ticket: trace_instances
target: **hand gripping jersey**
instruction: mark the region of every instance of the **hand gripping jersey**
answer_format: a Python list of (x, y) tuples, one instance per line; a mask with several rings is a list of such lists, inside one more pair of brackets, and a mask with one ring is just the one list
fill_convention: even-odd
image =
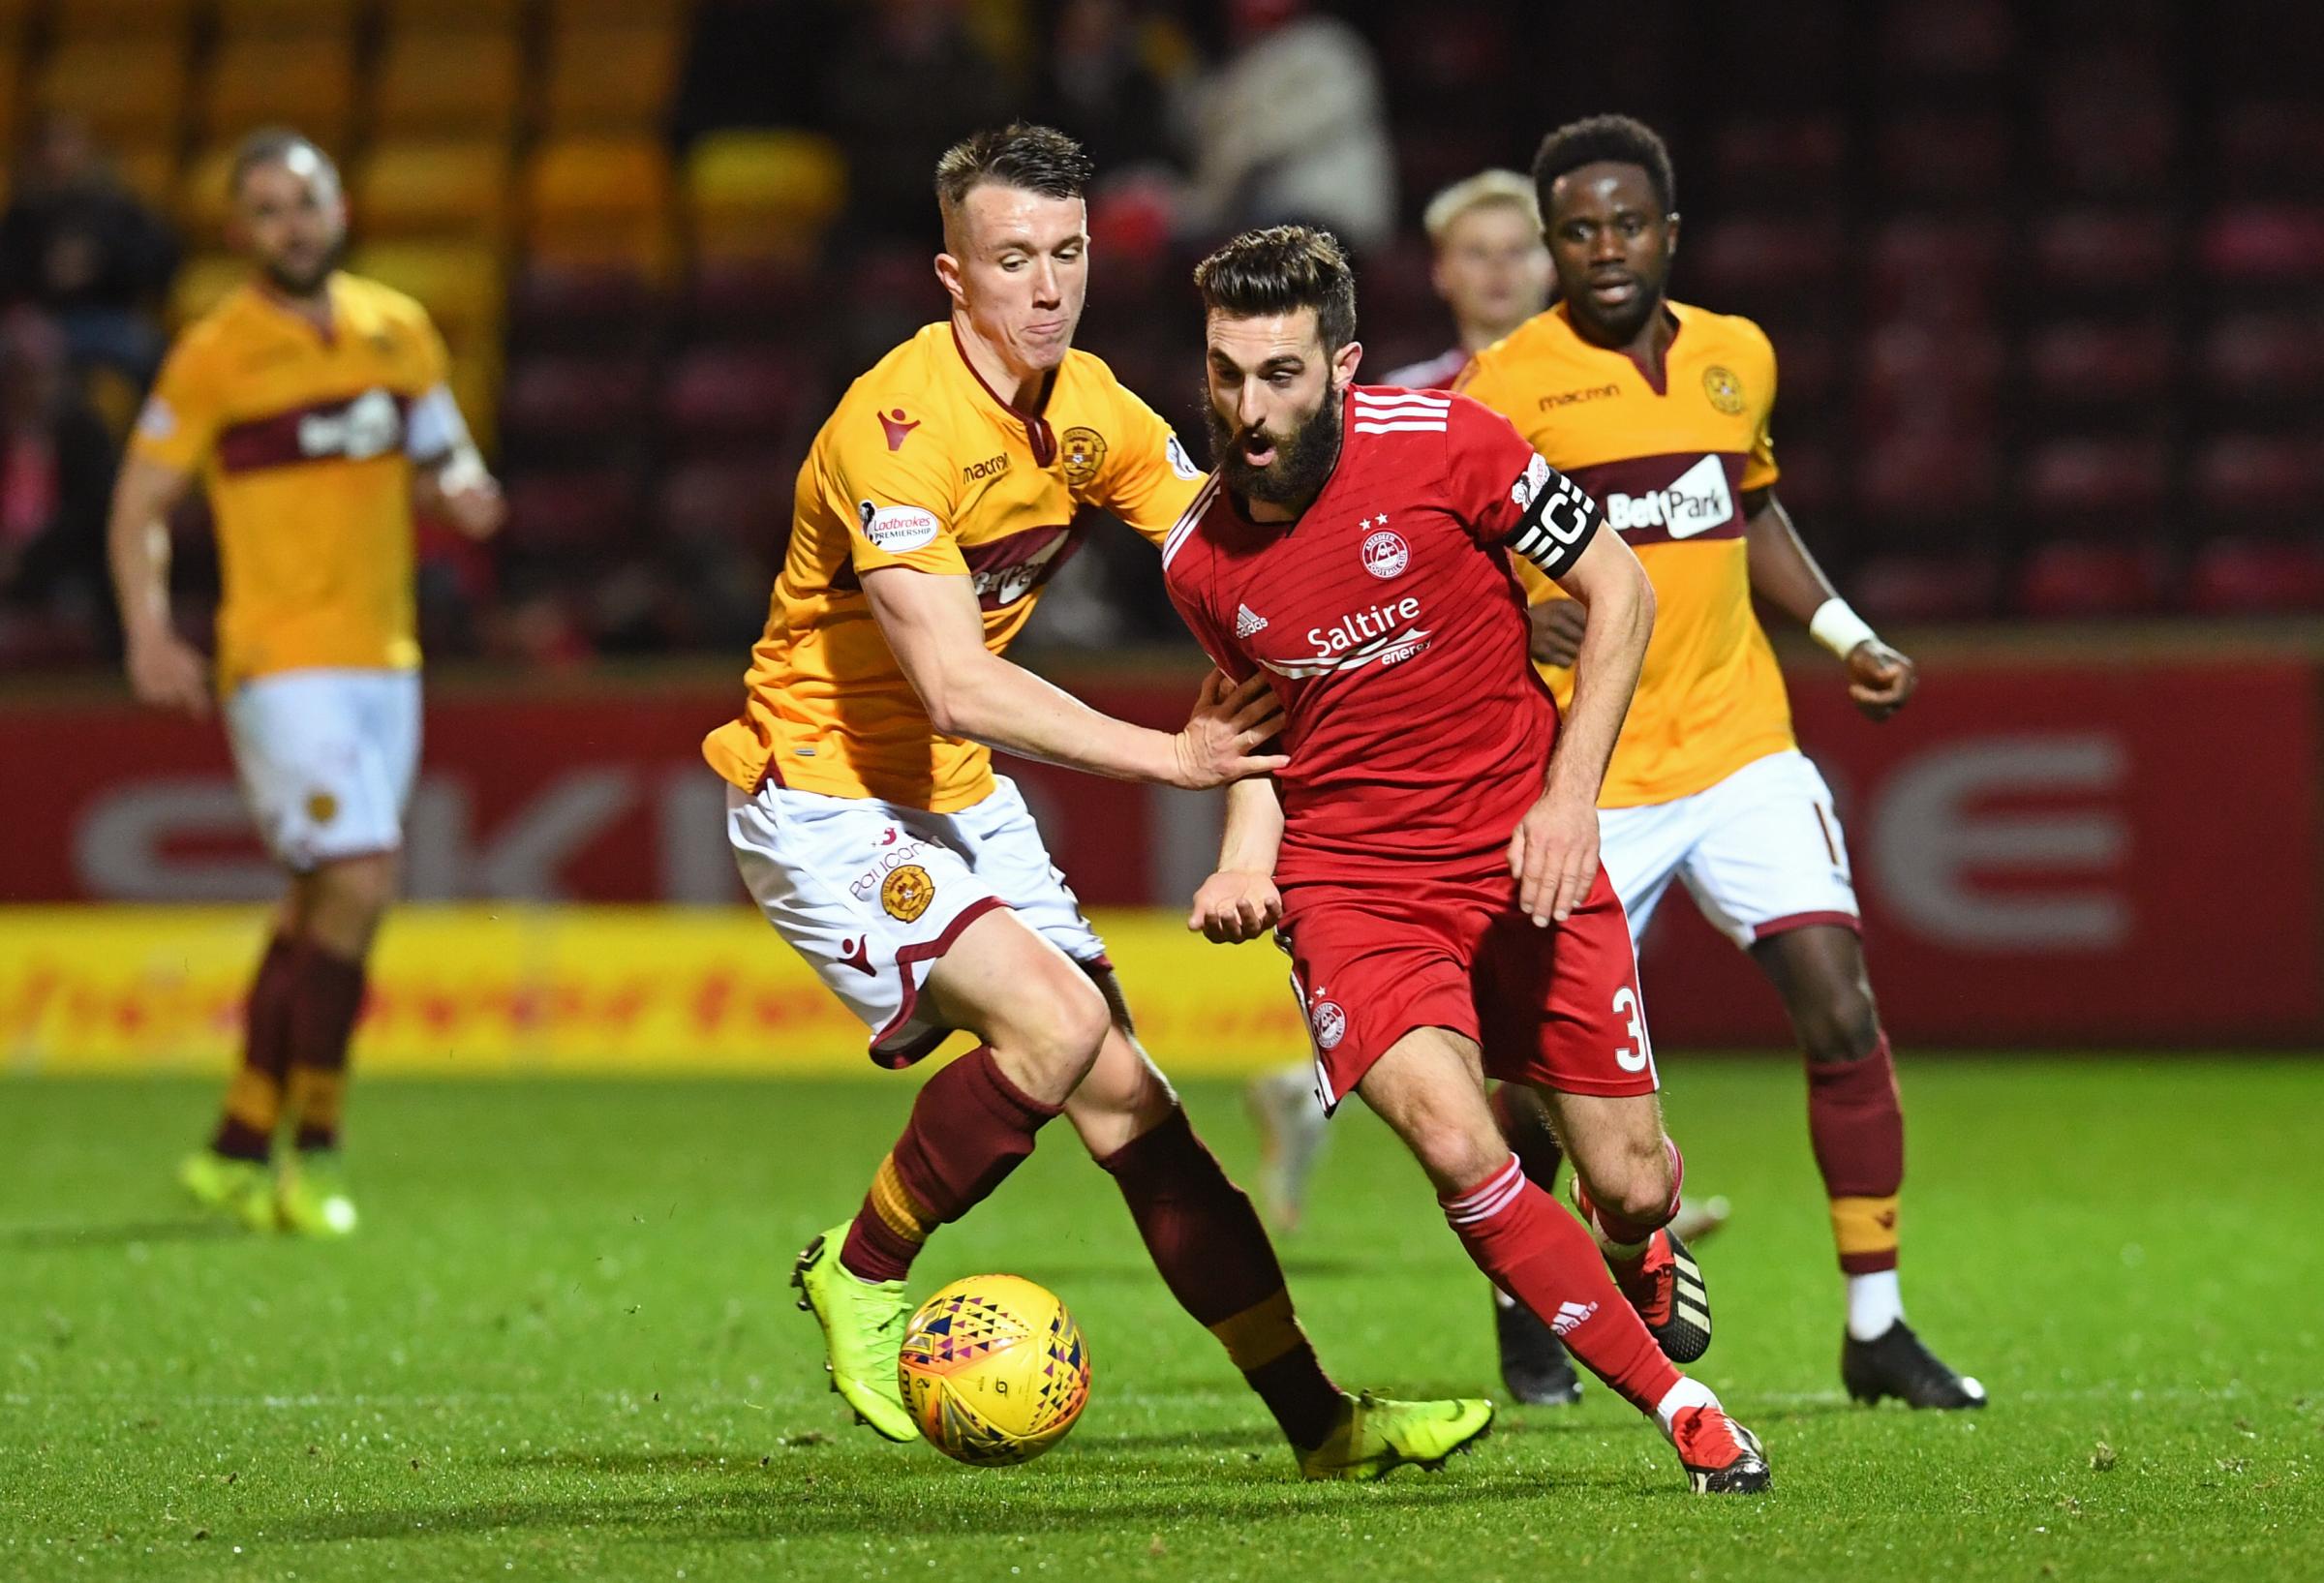
[(1165, 545), (1165, 575), (1172, 597), (1212, 659), (1238, 680), (1264, 669), (1286, 703), (1288, 767), (1277, 775), (1287, 824), (1275, 876), (1281, 884), (1502, 872), (1510, 834), (1542, 791), (1555, 730), (1556, 707), (1527, 660), (1523, 595), (1510, 573), (1511, 549), (1556, 576), (1582, 552), (1599, 520), (1588, 498), (1536, 456), (1505, 420), (1460, 396), (1357, 385), (1345, 402), (1342, 453), (1330, 480), (1296, 524), (1253, 524), (1215, 478)]
[[(1773, 349), (1752, 321), (1670, 302), (1677, 325), (1660, 388), (1625, 353), (1593, 346), (1577, 336), (1561, 303), (1476, 357), (1457, 388), (1509, 418), (1540, 453), (1590, 492), (1641, 560), (1657, 592), (1657, 620), (1637, 688), (1604, 784), (1602, 807), (1616, 807), (1667, 803), (1704, 790), (1752, 761), (1794, 746), (1787, 698), (1776, 660), (1751, 605), (1742, 496), (1773, 485), (1778, 474), (1767, 429), (1777, 381)], [(1544, 670), (1560, 700), (1572, 697), (1571, 671)], [(1530, 579), (1534, 598), (1555, 596), (1539, 579)]]
[(1116, 380), (1102, 360), (1077, 350), (1055, 372), (1039, 411), (1022, 411), (999, 399), (966, 362), (949, 321), (927, 326), (855, 381), (820, 431), (798, 476), (792, 534), (764, 634), (752, 651), (744, 714), (705, 739), (705, 758), (727, 781), (749, 793), (770, 777), (792, 789), (951, 812), (975, 805), (995, 786), (987, 747), (936, 732), (882, 635), (863, 590), (862, 573), (890, 565), (969, 577), (982, 609), (986, 646), (997, 655), (1024, 626), (1043, 588), (1081, 544), (1090, 507), (1107, 509), (1157, 541), (1185, 509), (1203, 479), (1161, 418)]
[(227, 690), (255, 676), (306, 668), (412, 669), (420, 662), (414, 623), (412, 459), (431, 460), (449, 447), (441, 414), (430, 415), (448, 367), (443, 343), (419, 304), (377, 283), (342, 273), (329, 277), (332, 328), (325, 333), (254, 286), (240, 288), (180, 335), (132, 435), (130, 454), (184, 471), (204, 471), (225, 585), (216, 632), (220, 680)]

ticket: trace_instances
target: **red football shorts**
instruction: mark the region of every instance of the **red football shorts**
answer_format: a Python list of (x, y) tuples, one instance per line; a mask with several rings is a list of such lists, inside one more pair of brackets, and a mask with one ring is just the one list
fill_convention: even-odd
[(1373, 1063), (1409, 1031), (1429, 1026), (1448, 1028), (1480, 1044), (1486, 1076), (1583, 1095), (1621, 1097), (1653, 1093), (1658, 1085), (1627, 919), (1603, 868), (1585, 900), (1565, 923), (1538, 928), (1517, 907), (1515, 881), (1505, 872), (1470, 882), (1421, 878), (1409, 887), (1300, 885), (1285, 889), (1281, 942), (1290, 954), (1315, 1053), (1319, 1095), (1329, 1111), (1353, 1091)]

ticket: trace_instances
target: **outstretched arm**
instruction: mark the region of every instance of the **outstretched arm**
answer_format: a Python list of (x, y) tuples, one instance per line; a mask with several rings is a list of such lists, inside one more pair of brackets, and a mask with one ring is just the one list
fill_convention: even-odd
[(1866, 716), (1882, 721), (1904, 706), (1917, 685), (1917, 670), (1911, 658), (1882, 642), (1839, 594), (1799, 536), (1789, 516), (1770, 489), (1744, 496), (1749, 576), (1754, 593), (1799, 620), (1819, 641), (1841, 658), (1850, 671), (1850, 694)]
[(1289, 759), (1254, 752), (1281, 728), (1281, 703), (1260, 678), (1237, 687), (1213, 671), (1184, 730), (1172, 734), (1138, 726), (1095, 711), (1051, 684), (986, 649), (980, 609), (966, 575), (930, 573), (900, 565), (866, 570), (862, 581), (874, 617), (936, 730), (1000, 749), (1107, 776), (1204, 789), (1281, 768)]

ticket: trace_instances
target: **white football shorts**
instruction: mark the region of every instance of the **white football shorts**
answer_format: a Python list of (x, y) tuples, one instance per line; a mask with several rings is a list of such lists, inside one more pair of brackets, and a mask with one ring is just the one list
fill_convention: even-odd
[(1828, 786), (1812, 761), (1794, 748), (1755, 760), (1703, 791), (1666, 804), (1601, 809), (1601, 860), (1627, 910), (1634, 938), (1640, 937), (1673, 877), (1683, 881), (1706, 920), (1742, 947), (1790, 928), (1829, 924), (1857, 929), (1860, 920), (1844, 838)]
[(883, 1067), (902, 1069), (933, 1051), (952, 1030), (921, 1019), (918, 997), (928, 971), (971, 921), (996, 906), (1010, 907), (1029, 927), (1087, 970), (1108, 966), (1105, 949), (1048, 853), (1020, 791), (1009, 778), (997, 776), (995, 791), (969, 807), (946, 815), (872, 799), (838, 798), (767, 784), (753, 796), (729, 787), (727, 828), (744, 884), (775, 928), (869, 1028), (872, 1059)]
[(271, 673), (243, 682), (227, 700), (224, 712), (233, 759), (244, 795), (263, 840), (279, 863), (301, 874), (330, 861), (396, 851), (402, 846), (404, 815), (413, 790), (421, 738), (421, 684), (416, 670), (317, 668)]

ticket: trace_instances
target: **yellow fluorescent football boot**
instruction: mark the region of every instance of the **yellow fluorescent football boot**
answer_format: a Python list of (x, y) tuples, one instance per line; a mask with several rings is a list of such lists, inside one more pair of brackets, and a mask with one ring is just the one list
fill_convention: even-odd
[(251, 1231), (273, 1231), (277, 1225), (273, 1174), (263, 1163), (228, 1158), (205, 1148), (186, 1156), (178, 1171), (179, 1183), (202, 1209), (232, 1220)]
[(899, 1376), (899, 1355), (911, 1311), (903, 1281), (868, 1283), (841, 1267), (840, 1254), (849, 1228), (844, 1223), (816, 1237), (797, 1258), (791, 1283), (801, 1294), (798, 1306), (812, 1313), (823, 1330), (832, 1387), (867, 1425), (893, 1442), (919, 1440), (919, 1431), (902, 1399)]
[(284, 1169), (276, 1184), (276, 1206), (284, 1229), (299, 1234), (320, 1237), (345, 1236), (356, 1231), (358, 1217), (347, 1187), (342, 1161), (335, 1150), (301, 1150)]
[(1359, 1396), (1343, 1395), (1344, 1416), (1323, 1446), (1298, 1453), (1301, 1475), (1308, 1479), (1378, 1479), (1405, 1464), (1438, 1470), (1452, 1454), (1467, 1449), (1489, 1430), (1496, 1410), (1488, 1400), (1463, 1399), (1411, 1403), (1378, 1398), (1367, 1391)]

